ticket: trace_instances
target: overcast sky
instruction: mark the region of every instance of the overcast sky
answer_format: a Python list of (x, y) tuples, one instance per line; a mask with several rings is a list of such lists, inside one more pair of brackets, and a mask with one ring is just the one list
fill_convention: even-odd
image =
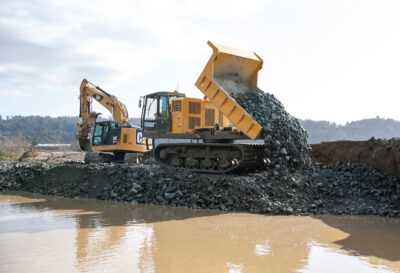
[[(400, 0), (379, 0), (334, 0), (330, 1), (316, 0), (254, 0), (159, 1), (151, 0), (94, 1), (82, 0), (2, 0), (0, 8), (0, 114), (4, 117), (8, 115), (63, 115), (76, 116), (79, 112), (78, 96), (81, 79), (86, 78), (113, 94), (126, 104), (131, 117), (140, 117), (140, 111), (137, 107), (138, 97), (147, 93), (163, 90), (171, 91), (177, 88), (189, 96), (203, 97), (194, 84), (212, 51), (206, 44), (207, 40), (255, 52), (264, 59), (264, 67), (259, 73), (259, 87), (280, 99), (290, 113), (297, 117), (334, 121), (338, 123), (378, 116), (400, 120)], [(106, 118), (110, 115), (99, 106), (94, 109), (103, 112)]]

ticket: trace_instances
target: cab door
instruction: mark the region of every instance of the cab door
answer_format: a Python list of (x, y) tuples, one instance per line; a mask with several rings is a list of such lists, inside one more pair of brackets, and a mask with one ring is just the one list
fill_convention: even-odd
[(108, 142), (109, 145), (117, 145), (120, 143), (121, 131), (121, 124), (118, 122), (110, 122), (110, 130)]
[(169, 101), (168, 96), (164, 95), (154, 95), (156, 96), (147, 97), (144, 106), (142, 116), (143, 117), (142, 126), (144, 131), (169, 132), (171, 129), (171, 123)]
[(142, 111), (142, 119), (141, 124), (144, 131), (155, 131), (156, 129), (156, 119), (158, 107), (158, 101), (157, 97), (145, 97), (145, 100)]
[(169, 107), (169, 101), (167, 96), (160, 96), (159, 98), (158, 109), (158, 113), (156, 117), (156, 127), (157, 131), (164, 132), (169, 132), (171, 129), (171, 123)]

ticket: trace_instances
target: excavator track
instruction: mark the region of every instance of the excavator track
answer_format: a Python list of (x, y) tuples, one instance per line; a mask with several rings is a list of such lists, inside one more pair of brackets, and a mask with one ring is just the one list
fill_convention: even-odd
[(160, 144), (155, 148), (154, 155), (155, 160), (163, 166), (168, 167), (172, 167), (186, 169), (193, 172), (210, 173), (216, 174), (221, 173), (248, 171), (252, 171), (265, 168), (265, 145), (261, 144), (236, 144), (214, 143), (178, 143), (174, 144), (168, 143)]
[(139, 164), (143, 163), (143, 161), (151, 157), (151, 152), (141, 153), (123, 153), (119, 155), (116, 155), (112, 153), (100, 152), (86, 152), (84, 160), (85, 164), (94, 163), (124, 163), (132, 165)]

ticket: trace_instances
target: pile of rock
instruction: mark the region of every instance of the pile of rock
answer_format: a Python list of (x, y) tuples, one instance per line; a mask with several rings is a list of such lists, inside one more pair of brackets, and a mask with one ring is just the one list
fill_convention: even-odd
[(217, 175), (193, 173), (162, 168), (157, 165), (95, 164), (61, 164), (0, 162), (0, 191), (23, 191), (51, 195), (57, 195), (79, 199), (83, 198), (163, 205), (193, 208), (204, 208), (235, 211), (243, 211), (272, 214), (292, 214), (299, 215), (322, 214), (362, 214), (400, 216), (400, 182), (395, 177), (382, 173), (367, 165), (347, 163), (328, 166), (316, 163), (311, 165), (308, 171), (297, 175), (293, 174), (290, 179), (282, 180), (270, 171), (241, 175)]
[(310, 190), (307, 196), (312, 202), (309, 207), (311, 212), (318, 211), (325, 214), (329, 213), (340, 214), (362, 214), (377, 215), (400, 216), (400, 181), (395, 177), (380, 171), (374, 167), (358, 163), (339, 163), (327, 166), (321, 163), (313, 163), (309, 173), (305, 178), (305, 186)]
[(290, 170), (310, 167), (311, 161), (308, 155), (310, 147), (307, 143), (307, 134), (300, 124), (298, 120), (289, 114), (284, 108), (281, 102), (274, 97), (274, 95), (258, 90), (253, 92), (232, 94), (233, 98), (263, 127), (265, 134), (264, 140), (269, 149), (268, 156), (271, 161), (271, 166), (279, 170), (287, 168)]

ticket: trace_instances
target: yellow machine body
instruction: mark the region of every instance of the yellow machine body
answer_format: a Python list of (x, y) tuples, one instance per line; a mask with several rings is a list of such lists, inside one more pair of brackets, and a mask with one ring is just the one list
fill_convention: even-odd
[(171, 101), (171, 107), (170, 111), (171, 115), (171, 129), (170, 134), (186, 134), (184, 133), (193, 134), (196, 129), (205, 128), (214, 128), (217, 123), (221, 128), (229, 127), (229, 121), (215, 105), (210, 101), (206, 99), (191, 98), (185, 97), (181, 97), (179, 98), (173, 98)]
[(256, 139), (260, 134), (262, 127), (231, 97), (240, 93), (252, 92), (257, 89), (258, 72), (261, 68), (263, 64), (263, 60), (258, 55), (254, 53), (217, 44), (208, 41), (208, 45), (212, 46), (213, 53), (195, 84), (199, 89), (212, 103), (218, 109), (225, 115), (232, 124), (251, 139)]
[[(96, 152), (129, 153), (144, 153), (152, 150), (151, 141), (144, 139), (141, 128), (134, 127), (129, 125), (129, 121), (128, 112), (124, 104), (115, 97), (99, 87), (92, 84), (87, 80), (83, 78), (80, 88), (80, 116), (82, 120), (78, 125), (78, 132), (76, 137), (82, 150)], [(95, 122), (99, 114), (91, 111), (91, 106), (93, 99), (95, 100), (112, 114), (114, 121), (107, 121)], [(94, 126), (93, 136), (92, 139), (88, 136), (91, 131)]]
[[(149, 151), (146, 146), (146, 141), (142, 135), (141, 130), (138, 132), (136, 128), (121, 128), (121, 135), (116, 144), (108, 145), (92, 145), (92, 151), (99, 152), (127, 152), (144, 153)], [(149, 145), (152, 148), (152, 139), (148, 139)]]
[(145, 136), (150, 138), (193, 139), (203, 140), (200, 142), (191, 142), (159, 143), (154, 149), (153, 155), (156, 161), (163, 165), (187, 169), (192, 171), (210, 173), (224, 173), (239, 170), (262, 169), (267, 161), (265, 145), (256, 143), (242, 143), (234, 141), (253, 139), (263, 139), (263, 129), (258, 122), (237, 103), (235, 99), (242, 94), (258, 90), (257, 85), (258, 71), (262, 68), (263, 60), (254, 53), (236, 49), (208, 42), (213, 49), (213, 53), (195, 84), (206, 97), (202, 99), (188, 98), (183, 93), (171, 92), (157, 92), (144, 96), (144, 106), (142, 110), (141, 126)]

